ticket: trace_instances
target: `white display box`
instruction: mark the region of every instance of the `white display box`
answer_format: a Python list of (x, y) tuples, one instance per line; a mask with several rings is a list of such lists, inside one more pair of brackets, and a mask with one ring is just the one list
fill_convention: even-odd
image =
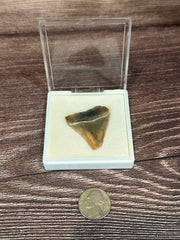
[[(46, 74), (49, 92), (47, 102), (46, 120), (43, 163), (46, 170), (84, 169), (133, 168), (134, 156), (130, 116), (127, 87), (127, 76), (129, 57), (129, 50), (131, 30), (131, 18), (119, 18), (117, 19), (92, 19), (48, 21), (40, 21), (40, 33)], [(110, 116), (108, 125), (102, 146), (96, 150), (92, 150), (85, 140), (67, 124), (65, 117), (72, 114), (88, 110), (96, 106), (106, 106), (110, 112)]]

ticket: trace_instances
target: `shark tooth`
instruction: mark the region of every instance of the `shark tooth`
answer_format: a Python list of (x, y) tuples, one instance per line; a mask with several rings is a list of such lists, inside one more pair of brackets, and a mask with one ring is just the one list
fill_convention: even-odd
[(95, 150), (101, 147), (103, 143), (104, 138), (108, 124), (109, 120), (110, 112), (108, 108), (104, 106), (97, 106), (95, 107), (90, 109), (86, 111), (73, 114), (65, 117), (67, 124), (74, 130), (84, 138), (92, 149)]

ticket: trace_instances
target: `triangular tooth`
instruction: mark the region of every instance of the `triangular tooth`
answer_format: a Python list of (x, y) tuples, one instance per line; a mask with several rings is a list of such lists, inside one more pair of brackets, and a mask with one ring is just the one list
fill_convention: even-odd
[(103, 143), (104, 138), (108, 124), (109, 120), (110, 113), (108, 108), (104, 106), (97, 106), (93, 108), (86, 111), (73, 114), (66, 117), (66, 120), (69, 126), (82, 136), (87, 142), (92, 149), (95, 150), (101, 147)]

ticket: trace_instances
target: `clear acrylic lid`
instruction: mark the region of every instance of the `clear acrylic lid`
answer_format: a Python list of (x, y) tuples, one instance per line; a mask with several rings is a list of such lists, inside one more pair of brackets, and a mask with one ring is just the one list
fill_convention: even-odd
[(131, 18), (112, 18), (110, 19), (91, 19), (69, 20), (63, 20), (49, 21), (41, 20), (39, 23), (41, 41), (48, 88), (49, 91), (61, 90), (84, 91), (102, 91), (105, 89), (126, 89), (129, 58), (129, 52), (131, 32)]

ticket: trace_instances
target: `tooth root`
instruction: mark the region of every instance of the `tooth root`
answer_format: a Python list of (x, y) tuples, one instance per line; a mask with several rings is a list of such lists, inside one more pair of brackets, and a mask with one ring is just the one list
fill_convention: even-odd
[(92, 149), (95, 150), (101, 147), (103, 143), (104, 138), (108, 124), (109, 120), (110, 113), (108, 108), (103, 106), (97, 106), (84, 112), (81, 112), (70, 115), (66, 117), (66, 120), (69, 126), (82, 136), (87, 142)]

